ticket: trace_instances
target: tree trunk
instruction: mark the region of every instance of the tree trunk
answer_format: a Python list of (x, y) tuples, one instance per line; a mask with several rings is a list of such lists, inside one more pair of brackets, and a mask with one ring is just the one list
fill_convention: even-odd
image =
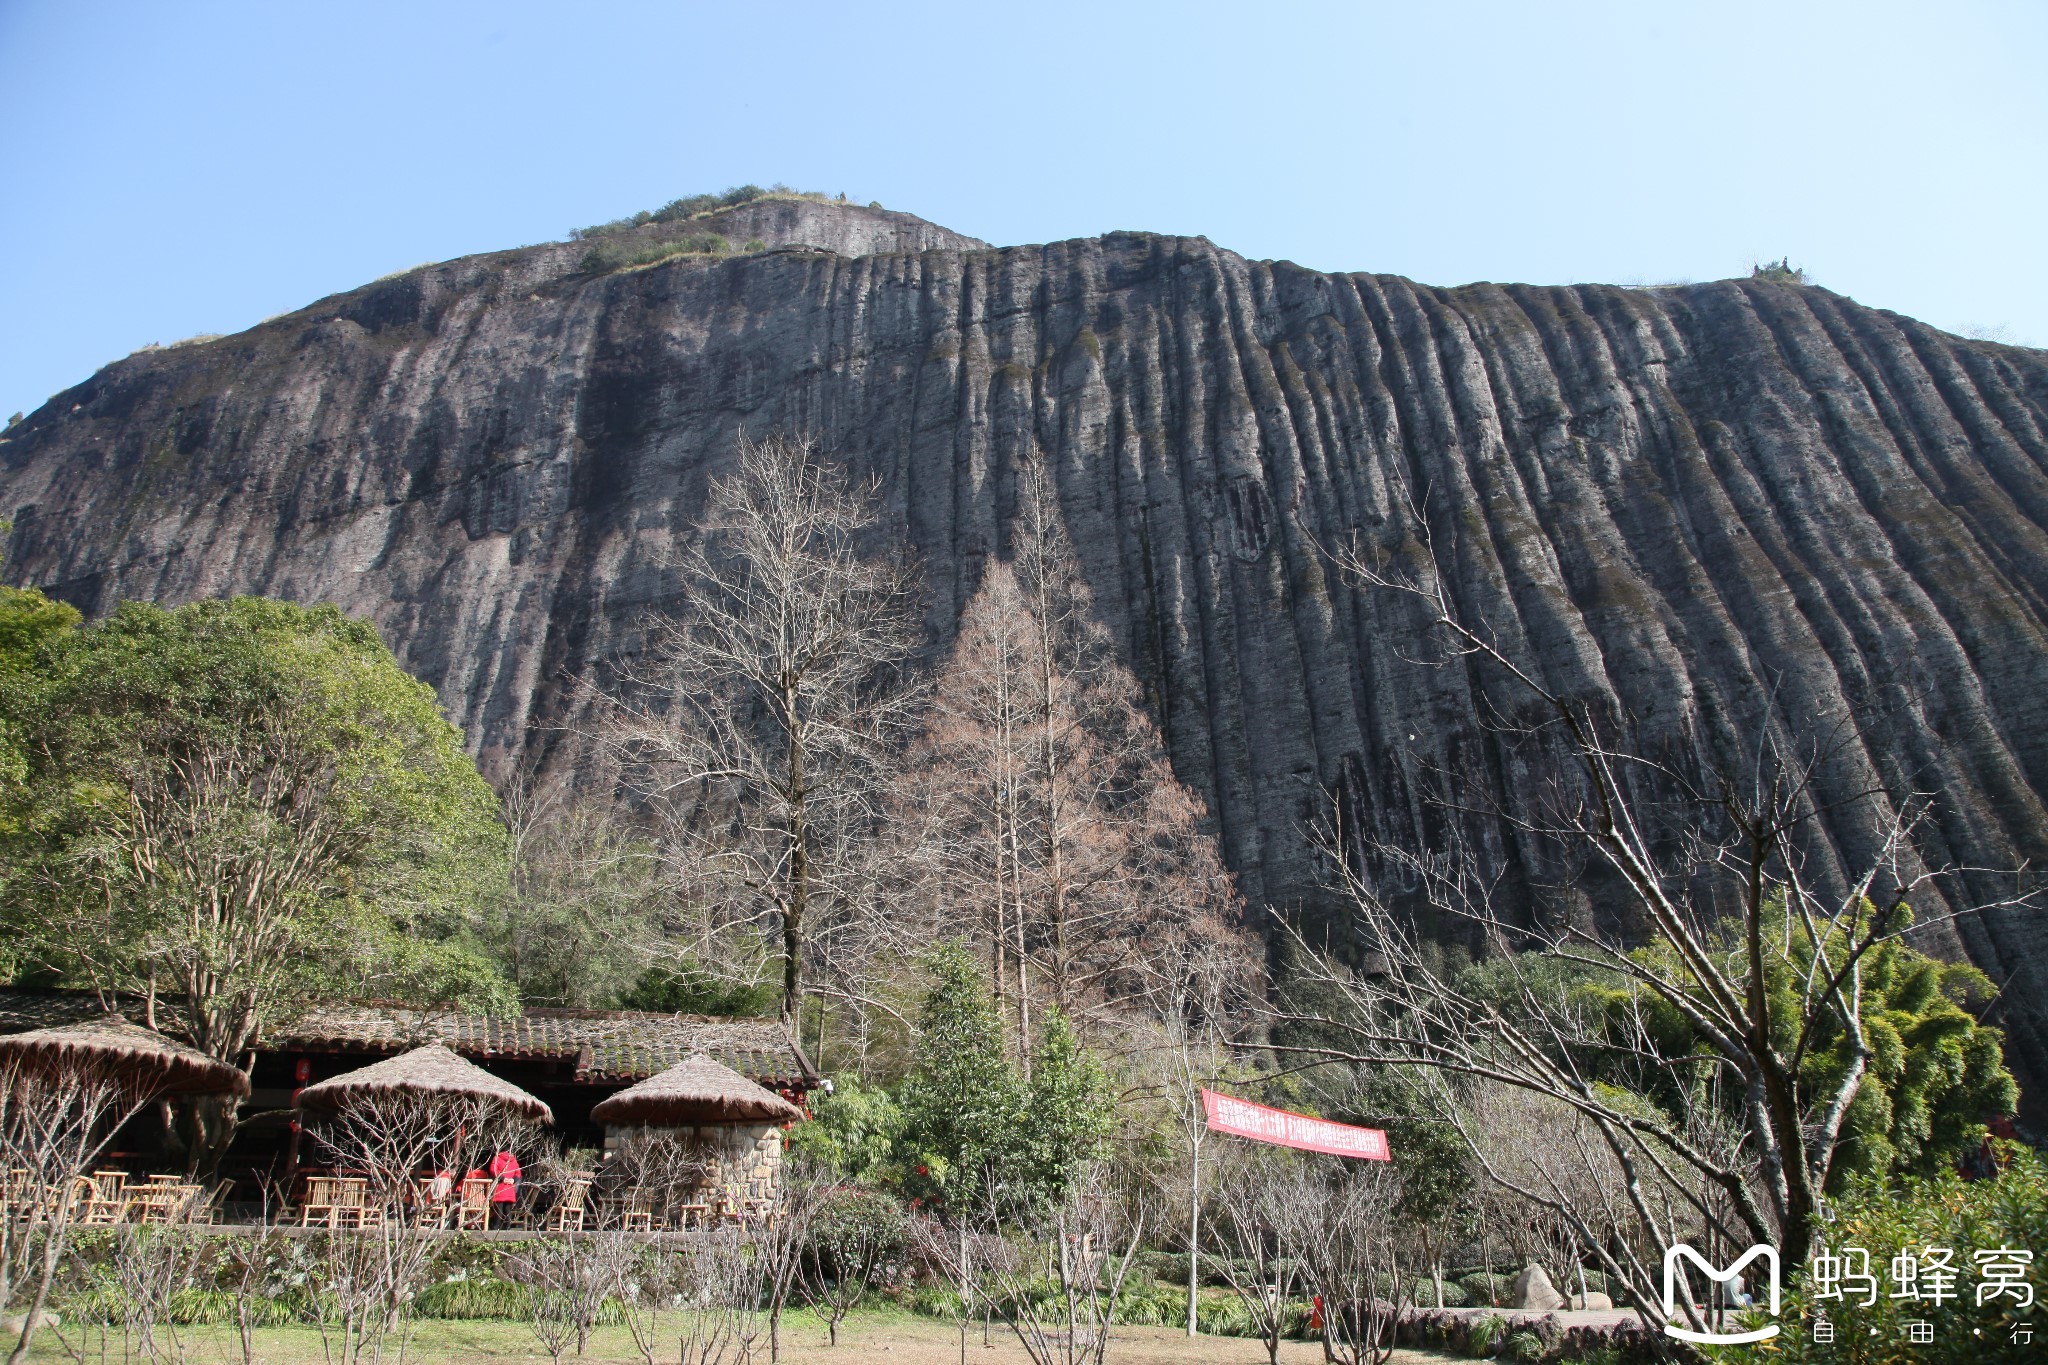
[(789, 812), (787, 828), (788, 852), (787, 888), (783, 909), (784, 993), (781, 1012), (785, 1026), (801, 1027), (802, 983), (802, 951), (808, 888), (808, 855), (805, 804), (805, 761), (797, 708), (798, 702), (795, 685), (786, 684), (783, 691), (784, 719), (787, 728), (786, 789)]
[(1186, 1314), (1186, 1335), (1191, 1338), (1198, 1336), (1199, 1233), (1200, 1223), (1199, 1142), (1191, 1142), (1191, 1185), (1188, 1248)]

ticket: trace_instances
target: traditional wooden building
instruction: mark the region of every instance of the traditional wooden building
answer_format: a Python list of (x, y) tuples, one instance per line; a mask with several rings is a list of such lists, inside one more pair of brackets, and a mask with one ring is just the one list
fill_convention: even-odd
[[(544, 1101), (555, 1114), (554, 1134), (564, 1147), (603, 1148), (606, 1126), (590, 1116), (596, 1104), (693, 1056), (706, 1056), (801, 1108), (820, 1079), (786, 1029), (775, 1019), (692, 1016), (621, 1010), (530, 1009), (517, 1016), (489, 1016), (376, 1004), (315, 1007), (260, 1040), (251, 1074), (252, 1092), (242, 1107), (242, 1126), (224, 1164), (224, 1173), (250, 1180), (287, 1176), (301, 1155), (291, 1108), (298, 1089), (434, 1041)], [(100, 1015), (105, 1005), (91, 992), (0, 989), (0, 1035), (71, 1023)], [(130, 1019), (142, 1019), (142, 1001), (115, 1002)]]

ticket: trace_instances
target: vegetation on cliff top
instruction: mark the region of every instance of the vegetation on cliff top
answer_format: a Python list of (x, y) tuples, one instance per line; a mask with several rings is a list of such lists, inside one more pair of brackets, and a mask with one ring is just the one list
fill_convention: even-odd
[[(604, 223), (572, 230), (572, 240), (587, 240), (619, 234), (652, 223), (680, 222), (762, 199), (806, 199), (821, 202), (832, 202), (832, 196), (816, 191), (798, 191), (778, 182), (766, 188), (750, 184), (730, 188), (721, 193), (699, 193), (678, 198), (656, 210), (640, 212)], [(843, 203), (847, 198), (843, 192), (836, 198)]]

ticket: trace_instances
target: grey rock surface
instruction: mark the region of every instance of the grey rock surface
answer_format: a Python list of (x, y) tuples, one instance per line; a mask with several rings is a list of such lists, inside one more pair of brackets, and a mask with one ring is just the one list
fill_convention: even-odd
[[(14, 518), (3, 571), (95, 611), (127, 596), (172, 602), (241, 591), (334, 602), (377, 623), (407, 666), (433, 684), (493, 777), (534, 751), (564, 765), (564, 681), (633, 653), (645, 614), (676, 599), (668, 554), (742, 430), (799, 429), (881, 480), (891, 519), (924, 557), (933, 639), (943, 645), (987, 555), (1002, 553), (1019, 460), (1049, 459), (1098, 604), (1142, 682), (1179, 774), (1207, 798), (1229, 861), (1257, 905), (1324, 905), (1305, 825), (1334, 790), (1353, 826), (1412, 845), (1442, 836), (1420, 797), (1434, 770), (1453, 769), (1518, 800), (1534, 782), (1528, 758), (1476, 717), (1528, 715), (1527, 701), (1478, 669), (1419, 667), (1422, 619), (1414, 603), (1343, 582), (1318, 549), (1352, 538), (1444, 576), (1458, 602), (1555, 687), (1599, 703), (1653, 749), (1698, 717), (1713, 734), (1812, 734), (1854, 717), (1815, 778), (1822, 805), (1878, 785), (1939, 798), (1917, 852), (1926, 865), (2001, 868), (2048, 855), (2048, 353), (1957, 338), (1814, 288), (1743, 280), (1650, 290), (1477, 284), (1454, 289), (1244, 259), (1201, 239), (1137, 233), (996, 250), (904, 214), (803, 201), (771, 201), (642, 234), (712, 230), (768, 249), (588, 275), (575, 242), (470, 257), (393, 276), (234, 336), (130, 356), (46, 404), (0, 442), (0, 513)], [(2004, 912), (1929, 933), (2006, 985), (2003, 1022), (2026, 1074), (2048, 1078), (2048, 936), (2035, 918)], [(1477, 821), (1468, 832), (1530, 915), (1601, 912), (1611, 899), (1597, 881), (1566, 895), (1548, 855)], [(1814, 864), (1825, 873), (1867, 850), (1860, 824), (1836, 812), (1819, 820)], [(1941, 885), (1956, 899), (2009, 892), (2013, 881), (1976, 873)]]
[(1565, 1298), (1555, 1288), (1542, 1266), (1532, 1263), (1518, 1273), (1509, 1291), (1507, 1306), (1512, 1309), (1542, 1311), (1563, 1309), (1568, 1306)]

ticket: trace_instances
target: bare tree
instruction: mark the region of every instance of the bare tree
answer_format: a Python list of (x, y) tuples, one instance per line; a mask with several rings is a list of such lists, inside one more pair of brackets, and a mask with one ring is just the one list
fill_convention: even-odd
[(486, 942), (525, 1002), (558, 1006), (595, 1007), (612, 1005), (621, 988), (630, 987), (644, 964), (644, 945), (658, 925), (654, 917), (663, 886), (655, 848), (635, 831), (609, 799), (561, 785), (544, 784), (531, 773), (521, 773), (505, 793), (501, 806), (510, 835), (511, 888), (487, 926)]
[(106, 1262), (119, 1297), (126, 1354), (150, 1361), (165, 1359), (183, 1361), (186, 1352), (172, 1310), (173, 1297), (191, 1280), (213, 1239), (196, 1236), (188, 1222), (159, 1225), (122, 1224), (114, 1227)]
[(927, 1214), (908, 1221), (906, 1244), (911, 1261), (930, 1283), (949, 1283), (953, 1289), (952, 1308), (958, 1334), (960, 1359), (966, 1365), (968, 1329), (976, 1316), (978, 1288), (992, 1276), (991, 1267), (1009, 1256), (1009, 1249), (1000, 1232), (971, 1230), (964, 1219), (949, 1224)]
[[(506, 1258), (507, 1278), (526, 1289), (529, 1319), (538, 1341), (558, 1363), (572, 1346), (583, 1355), (606, 1300), (617, 1291), (618, 1279), (612, 1257), (601, 1253), (584, 1238), (563, 1235), (534, 1238), (522, 1244), (520, 1250)], [(614, 1232), (597, 1236), (619, 1237)]]
[(771, 1363), (780, 1359), (782, 1320), (793, 1293), (797, 1292), (816, 1215), (827, 1189), (818, 1172), (801, 1159), (792, 1159), (784, 1163), (779, 1202), (772, 1215), (743, 1224), (749, 1251), (758, 1268), (767, 1315)]
[[(1410, 1064), (1526, 1090), (1570, 1107), (1604, 1146), (1645, 1247), (1613, 1235), (1617, 1220), (1554, 1191), (1525, 1185), (1576, 1227), (1584, 1250), (1641, 1305), (1655, 1302), (1656, 1256), (1689, 1227), (1738, 1243), (1774, 1242), (1787, 1261), (1803, 1262), (1843, 1124), (1870, 1067), (1863, 970), (1873, 951), (1907, 932), (1913, 902), (1953, 870), (1922, 866), (1913, 839), (1933, 807), (1925, 795), (1876, 792), (1824, 809), (1814, 789), (1826, 739), (1805, 748), (1762, 724), (1740, 758), (1717, 763), (1703, 737), (1681, 761), (1656, 758), (1624, 745), (1597, 707), (1551, 688), (1455, 610), (1440, 580), (1405, 577), (1355, 551), (1336, 558), (1356, 581), (1421, 602), (1447, 661), (1482, 666), (1532, 700), (1536, 721), (1498, 728), (1526, 775), (1512, 809), (1486, 802), (1460, 774), (1442, 774), (1438, 846), (1416, 850), (1368, 840), (1333, 817), (1324, 839), (1347, 896), (1360, 971), (1351, 971), (1295, 935), (1301, 958), (1342, 1007), (1313, 1013), (1339, 1042), (1315, 1050), (1356, 1062)], [(1626, 903), (1603, 915), (1524, 916), (1510, 909), (1469, 829), (1476, 821), (1604, 872)], [(1490, 957), (1484, 973), (1456, 969), (1381, 892), (1382, 885), (1407, 886), (1449, 923), (1464, 925)], [(1868, 855), (1831, 882), (1807, 855), (1820, 820), (1858, 828)], [(1670, 1109), (1635, 1102), (1631, 1092), (1661, 1085)], [(1685, 1205), (1682, 1219), (1654, 1203), (1666, 1194)], [(2019, 891), (2001, 905), (2031, 904), (2036, 897)], [(1675, 1018), (1687, 1039), (1673, 1045)]]
[(679, 614), (649, 622), (645, 654), (621, 668), (618, 692), (587, 691), (602, 745), (616, 760), (625, 785), (661, 818), (677, 880), (694, 900), (695, 925), (677, 927), (706, 949), (737, 932), (778, 941), (784, 1018), (798, 1018), (808, 972), (829, 958), (835, 937), (861, 917), (871, 871), (864, 856), (875, 824), (878, 781), (914, 706), (904, 669), (916, 645), (912, 572), (902, 559), (870, 553), (867, 544), (879, 522), (872, 485), (854, 486), (807, 443), (777, 434), (764, 440), (739, 439), (734, 472), (713, 482), (703, 521), (681, 554), (688, 604)]
[(387, 1347), (402, 1357), (414, 1327), (410, 1309), (431, 1262), (435, 1236), (419, 1187), (422, 1172), (461, 1172), (483, 1165), (496, 1150), (534, 1150), (540, 1143), (538, 1126), (488, 1097), (435, 1092), (354, 1092), (336, 1113), (314, 1116), (308, 1129), (336, 1166), (356, 1171), (366, 1177), (366, 1198), (353, 1229), (332, 1231), (321, 1243), (322, 1311), (319, 1326), (330, 1355), (353, 1361), (381, 1359)]
[(1269, 1148), (1245, 1152), (1220, 1182), (1218, 1192), (1219, 1213), (1209, 1224), (1220, 1253), (1216, 1266), (1239, 1301), (1273, 1365), (1279, 1365), (1280, 1344), (1299, 1310), (1297, 1300), (1304, 1283), (1296, 1230), (1326, 1211), (1325, 1191), (1300, 1159)]
[(888, 1259), (902, 1247), (906, 1234), (904, 1213), (895, 1196), (856, 1188), (824, 1190), (804, 1246), (800, 1270), (803, 1292), (812, 1309), (827, 1323), (829, 1345), (837, 1347), (841, 1323), (864, 1303), (879, 1278)]
[(677, 1254), (669, 1238), (643, 1238), (619, 1230), (599, 1230), (584, 1238), (583, 1249), (610, 1284), (610, 1296), (645, 1365), (655, 1365), (655, 1349), (660, 1337), (661, 1314), (676, 1303)]
[(1184, 1235), (1189, 1259), (1184, 1327), (1189, 1337), (1197, 1335), (1204, 1211), (1208, 1194), (1203, 1177), (1213, 1162), (1204, 1091), (1241, 1071), (1232, 1048), (1231, 1027), (1252, 1017), (1245, 987), (1251, 983), (1245, 947), (1230, 937), (1188, 935), (1166, 945), (1158, 962), (1157, 1023), (1141, 1032), (1153, 1035), (1147, 1053), (1170, 1115), (1171, 1131), (1186, 1165), (1177, 1192), (1186, 1215)]
[(49, 1298), (64, 1261), (69, 1235), (91, 1189), (88, 1174), (114, 1133), (159, 1095), (168, 1074), (146, 1056), (121, 1060), (87, 1057), (69, 1059), (60, 1067), (12, 1058), (0, 1067), (0, 1172), (5, 1176), (4, 1210), (0, 1210), (0, 1305), (13, 1306), (26, 1294), (18, 1338), (7, 1360), (12, 1365), (28, 1358), (33, 1337), (44, 1321)]
[(1275, 1237), (1299, 1263), (1301, 1276), (1320, 1302), (1325, 1356), (1341, 1365), (1380, 1365), (1392, 1356), (1395, 1328), (1407, 1303), (1407, 1287), (1394, 1228), (1394, 1209), (1399, 1197), (1399, 1176), (1384, 1162), (1345, 1162), (1339, 1170), (1312, 1171), (1310, 1180), (1280, 1186), (1268, 1207), (1275, 1220)]
[(701, 1235), (681, 1260), (683, 1285), (678, 1298), (683, 1322), (679, 1340), (681, 1365), (721, 1365), (750, 1359), (763, 1329), (761, 1309), (764, 1289), (761, 1264), (751, 1252), (744, 1229), (726, 1226)]
[[(1003, 1301), (1011, 1328), (1033, 1365), (1101, 1365), (1128, 1273), (1143, 1236), (1146, 1220), (1143, 1200), (1128, 1200), (1110, 1185), (1107, 1169), (1099, 1162), (1076, 1182), (1049, 1218), (1035, 1210), (1021, 1214), (1007, 1227), (1006, 1249), (1017, 1254), (984, 1256), (980, 1264), (987, 1296)], [(1047, 1298), (1034, 1291), (1043, 1283), (1054, 1291)]]
[(669, 1223), (682, 1206), (704, 1202), (699, 1197), (712, 1165), (709, 1150), (698, 1141), (672, 1129), (638, 1128), (626, 1133), (597, 1173), (597, 1182), (606, 1197), (601, 1207), (621, 1213), (646, 1214), (648, 1223)]

